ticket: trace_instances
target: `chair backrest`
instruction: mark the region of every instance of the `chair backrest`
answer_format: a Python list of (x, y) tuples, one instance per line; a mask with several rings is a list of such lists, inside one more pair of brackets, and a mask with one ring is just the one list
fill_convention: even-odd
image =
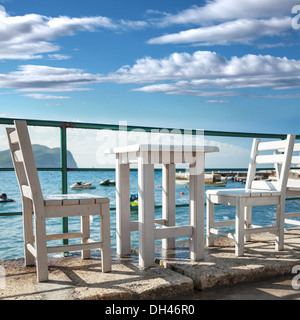
[[(263, 142), (259, 139), (254, 139), (252, 147), (246, 183), (246, 190), (252, 189), (267, 190), (279, 191), (281, 192), (286, 190), (287, 182), (291, 164), (295, 139), (295, 135), (288, 135), (286, 139), (278, 141)], [(273, 164), (276, 171), (276, 181), (264, 180), (255, 180), (256, 170), (258, 164)], [(273, 154), (260, 154), (267, 152), (269, 153), (273, 151)]]
[[(292, 165), (296, 165), (290, 173), (287, 184), (287, 195), (294, 196), (299, 196), (300, 190), (300, 157), (299, 155), (297, 156), (293, 156), (291, 161)], [(300, 143), (295, 143), (293, 152), (300, 152)]]
[(28, 198), (32, 200), (34, 204), (39, 202), (41, 205), (43, 202), (43, 197), (33, 152), (28, 130), (26, 121), (16, 120), (14, 122), (15, 128), (6, 128), (9, 144), (12, 159), (18, 182), (22, 196)]

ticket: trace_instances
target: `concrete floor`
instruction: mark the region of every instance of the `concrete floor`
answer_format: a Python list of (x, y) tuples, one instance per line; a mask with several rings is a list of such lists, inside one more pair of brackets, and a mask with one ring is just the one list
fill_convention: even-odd
[[(300, 228), (285, 231), (285, 246), (283, 251), (278, 252), (274, 251), (274, 235), (261, 234), (252, 238), (252, 241), (245, 245), (245, 256), (236, 258), (234, 252), (234, 244), (230, 239), (218, 237), (213, 248), (205, 248), (205, 257), (203, 261), (194, 262), (189, 259), (189, 253), (188, 242), (178, 242), (175, 250), (164, 251), (158, 246), (156, 252), (157, 265), (153, 268), (143, 269), (138, 266), (138, 257), (134, 254), (121, 259), (112, 251), (112, 272), (103, 274), (101, 271), (100, 256), (96, 254), (90, 260), (81, 260), (80, 255), (76, 254), (68, 257), (53, 256), (49, 258), (49, 282), (37, 283), (35, 267), (24, 267), (24, 259), (17, 259), (0, 261), (0, 300), (93, 300), (153, 300), (166, 299), (175, 300), (179, 299), (186, 300), (287, 300), (300, 299), (300, 289), (293, 289), (291, 281), (294, 277), (294, 283), (300, 285), (300, 279), (295, 278), (297, 272), (292, 274), (293, 267), (298, 266), (300, 271)], [(139, 249), (132, 249), (135, 253)]]

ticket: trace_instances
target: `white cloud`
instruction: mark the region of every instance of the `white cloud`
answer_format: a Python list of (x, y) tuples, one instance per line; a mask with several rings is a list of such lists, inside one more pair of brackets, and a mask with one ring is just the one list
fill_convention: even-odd
[(150, 44), (163, 44), (190, 43), (198, 43), (202, 45), (213, 45), (217, 44), (226, 45), (230, 44), (231, 42), (248, 43), (253, 40), (265, 36), (274, 36), (287, 31), (291, 30), (291, 17), (284, 17), (282, 18), (273, 18), (266, 20), (244, 19), (239, 19), (212, 26), (188, 30), (177, 33), (164, 35), (156, 38), (151, 39), (147, 42)]
[[(76, 32), (85, 31), (92, 32), (101, 28), (115, 31), (129, 29), (140, 29), (148, 24), (142, 21), (132, 21), (126, 20), (114, 21), (109, 18), (100, 16), (90, 17), (80, 17), (82, 18), (64, 16), (52, 17), (36, 14), (27, 14), (23, 16), (11, 16), (6, 13), (5, 9), (2, 5), (0, 8), (0, 60), (15, 59), (20, 59), (24, 60), (33, 59), (41, 59), (44, 53), (52, 53), (60, 50), (59, 46), (50, 42), (62, 36), (73, 36)], [(56, 55), (52, 55), (52, 58), (65, 58), (68, 56)]]
[(232, 101), (226, 100), (207, 100), (203, 102), (207, 103), (229, 103)]
[[(193, 94), (200, 95), (200, 92), (191, 92), (191, 90), (200, 89), (217, 88), (228, 89), (265, 87), (276, 89), (299, 88), (300, 84), (300, 62), (299, 60), (270, 56), (272, 55), (257, 55), (249, 54), (242, 57), (233, 57), (229, 60), (222, 56), (214, 52), (206, 51), (197, 51), (192, 54), (186, 53), (174, 53), (163, 59), (155, 59), (148, 57), (137, 60), (133, 66), (125, 66), (103, 78), (103, 80), (121, 83), (133, 83), (137, 84), (150, 83), (153, 84), (134, 90), (149, 92), (164, 92), (170, 94), (184, 92), (188, 94)], [(230, 92), (230, 95), (235, 95), (237, 92)], [(217, 92), (212, 96), (216, 96)]]
[(278, 0), (233, 0), (213, 0), (205, 2), (207, 3), (203, 6), (193, 6), (176, 14), (166, 14), (164, 18), (160, 21), (161, 25), (180, 24), (188, 24), (203, 25), (217, 22), (221, 22), (239, 19), (256, 19), (276, 17), (281, 17), (285, 15), (290, 15), (292, 7), (300, 1), (296, 0), (284, 0), (286, 1)]
[(54, 100), (58, 99), (59, 100), (64, 99), (68, 99), (71, 97), (65, 96), (58, 96), (42, 94), (34, 93), (30, 93), (32, 94), (25, 94), (24, 96), (35, 99), (42, 100)]
[(20, 65), (18, 71), (11, 72), (7, 74), (0, 74), (0, 88), (9, 88), (24, 92), (49, 92), (80, 91), (91, 90), (83, 86), (84, 86), (98, 81), (100, 76), (84, 72), (84, 70), (72, 68), (60, 68), (38, 65)]
[(72, 57), (68, 55), (58, 54), (48, 54), (49, 59), (52, 60), (67, 60), (71, 58)]
[(233, 42), (252, 44), (254, 39), (265, 37), (279, 36), (292, 31), (291, 24), (291, 9), (299, 1), (295, 0), (288, 0), (284, 1), (280, 0), (238, 0), (214, 0), (208, 1), (202, 6), (195, 5), (176, 14), (167, 14), (166, 12), (162, 18), (156, 20), (156, 24), (161, 27), (165, 27), (176, 24), (179, 25), (194, 25), (202, 27), (182, 31), (178, 33), (168, 34), (148, 40), (148, 44), (165, 44), (188, 43), (196, 44), (204, 46), (213, 45), (227, 45)]
[[(131, 66), (125, 65), (115, 72), (111, 73), (106, 76), (102, 76), (100, 81), (109, 81), (118, 83), (149, 84), (131, 90), (149, 93), (162, 93), (170, 95), (191, 95), (201, 97), (205, 97), (220, 98), (238, 96), (246, 96), (250, 98), (272, 98), (277, 96), (273, 94), (261, 95), (250, 93), (242, 89), (253, 88), (266, 88), (274, 90), (300, 89), (300, 60), (290, 59), (283, 57), (276, 57), (269, 55), (256, 55), (250, 54), (240, 57), (235, 56), (228, 59), (214, 52), (206, 51), (197, 51), (192, 54), (186, 53), (174, 53), (162, 59), (156, 59), (149, 57), (137, 60), (135, 64)], [(279, 98), (296, 98), (298, 93), (277, 94)]]

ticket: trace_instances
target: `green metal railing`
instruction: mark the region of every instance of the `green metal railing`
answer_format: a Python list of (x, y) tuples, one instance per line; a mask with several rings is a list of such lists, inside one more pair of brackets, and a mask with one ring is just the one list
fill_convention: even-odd
[[(61, 171), (61, 189), (63, 194), (68, 193), (67, 183), (67, 175), (68, 171), (95, 171), (110, 170), (106, 168), (67, 168), (67, 129), (83, 129), (106, 130), (119, 131), (120, 129), (119, 125), (103, 124), (90, 123), (70, 122), (26, 119), (17, 119), (20, 120), (25, 120), (29, 126), (53, 127), (60, 128), (60, 160), (61, 166), (58, 168), (38, 168), (39, 171)], [(203, 132), (204, 136), (230, 137), (243, 138), (256, 138), (279, 139), (285, 139), (286, 134), (249, 133), (243, 132), (234, 132), (214, 131), (204, 130)], [(126, 131), (139, 130), (150, 133), (153, 132), (179, 134), (184, 134), (196, 135), (199, 131), (194, 129), (190, 130), (174, 128), (144, 127), (146, 126), (126, 126)], [(207, 168), (206, 171), (220, 171), (218, 170), (227, 171), (247, 171), (247, 168), (228, 168), (224, 169), (214, 168)], [(0, 118), (0, 125), (13, 125), (14, 119), (8, 118)], [(68, 232), (68, 218), (62, 218), (62, 232)], [(15, 215), (21, 215), (23, 212), (16, 212), (12, 213), (0, 213), (0, 216)], [(0, 168), (0, 171), (12, 171), (15, 169), (9, 168)], [(300, 139), (300, 135), (296, 135), (296, 139)], [(262, 169), (271, 169), (269, 168), (259, 168)]]

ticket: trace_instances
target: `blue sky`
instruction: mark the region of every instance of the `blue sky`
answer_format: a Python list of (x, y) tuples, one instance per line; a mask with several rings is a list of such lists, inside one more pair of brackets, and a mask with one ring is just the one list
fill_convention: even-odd
[(249, 132), (286, 133), (300, 133), (300, 56), (300, 20), (297, 16), (298, 9), (296, 0), (201, 0), (160, 0), (142, 1), (138, 0), (82, 1), (0, 0), (0, 117), (58, 120), (109, 123), (127, 121), (129, 125), (151, 126)]

